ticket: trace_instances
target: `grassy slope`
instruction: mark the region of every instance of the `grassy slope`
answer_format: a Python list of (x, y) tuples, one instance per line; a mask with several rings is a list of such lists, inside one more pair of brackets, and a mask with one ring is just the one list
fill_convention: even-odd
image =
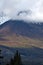
[(14, 34), (15, 35), (7, 36), (3, 36), (2, 38), (6, 40), (0, 40), (0, 45), (4, 45), (12, 47), (32, 47), (33, 46), (43, 48), (43, 40), (38, 40), (40, 39), (36, 40), (38, 39), (32, 39), (27, 37), (21, 36)]

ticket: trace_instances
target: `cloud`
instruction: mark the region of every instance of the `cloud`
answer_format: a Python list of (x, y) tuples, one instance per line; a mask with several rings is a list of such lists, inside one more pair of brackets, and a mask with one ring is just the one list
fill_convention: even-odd
[[(4, 13), (2, 17), (0, 17), (1, 21), (2, 19), (3, 16), (3, 22), (4, 22), (6, 21), (4, 19), (8, 20), (11, 19), (17, 19), (30, 20), (39, 21), (43, 21), (43, 0), (0, 0), (0, 16), (2, 12)], [(30, 10), (31, 13), (29, 15), (29, 11), (27, 15), (26, 12)], [(22, 10), (22, 12), (18, 17), (17, 14), (21, 12)], [(4, 16), (5, 15), (7, 16)], [(1, 23), (2, 23), (2, 22), (1, 22)]]

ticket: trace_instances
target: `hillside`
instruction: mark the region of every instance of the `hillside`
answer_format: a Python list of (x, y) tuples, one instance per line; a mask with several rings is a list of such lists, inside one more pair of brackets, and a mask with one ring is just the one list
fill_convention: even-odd
[(25, 48), (19, 48), (9, 47), (1, 45), (0, 46), (1, 50), (2, 48), (2, 54), (4, 58), (3, 61), (4, 63), (1, 64), (4, 65), (7, 63), (9, 63), (10, 59), (13, 58), (14, 54), (15, 54), (16, 50), (18, 50), (21, 56), (23, 64), (26, 65), (33, 65), (31, 64), (36, 65), (43, 65), (43, 49), (37, 48), (38, 47)]
[(25, 23), (24, 21), (16, 20), (10, 20), (6, 22), (0, 26), (0, 45), (12, 46), (13, 47), (30, 47), (34, 46), (38, 47), (43, 48), (43, 23), (38, 24), (40, 23), (35, 24), (37, 23)]
[(10, 20), (6, 22), (0, 26), (0, 34), (5, 33), (10, 34), (12, 34), (16, 33), (16, 34), (25, 36), (33, 38), (43, 38), (43, 23), (26, 23), (25, 21), (21, 20)]

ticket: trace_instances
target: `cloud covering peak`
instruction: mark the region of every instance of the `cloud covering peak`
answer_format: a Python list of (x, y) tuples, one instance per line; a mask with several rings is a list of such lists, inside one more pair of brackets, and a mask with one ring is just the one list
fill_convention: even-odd
[[(3, 16), (0, 16), (0, 23), (2, 23), (6, 21), (4, 20), (8, 21), (6, 20), (13, 19), (17, 19), (30, 20), (43, 21), (43, 0), (0, 0), (0, 15), (1, 15)], [(19, 16), (16, 14), (20, 13), (21, 11), (21, 13)], [(3, 11), (3, 14), (2, 13)]]

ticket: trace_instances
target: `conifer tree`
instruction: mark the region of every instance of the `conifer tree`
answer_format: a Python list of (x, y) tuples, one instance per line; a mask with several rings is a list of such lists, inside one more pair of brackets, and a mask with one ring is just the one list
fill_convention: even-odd
[[(1, 48), (0, 50), (0, 61), (3, 60), (3, 56), (1, 54)], [(0, 64), (1, 65), (1, 61)]]
[(8, 64), (5, 65), (22, 65), (21, 57), (19, 52), (18, 51), (17, 49), (15, 56), (14, 54), (14, 59), (11, 59), (10, 63)]
[(15, 56), (14, 57), (14, 65), (22, 65), (21, 57), (19, 52), (18, 51), (17, 49)]
[(10, 65), (14, 65), (14, 60), (12, 59), (11, 58)]
[(8, 65), (10, 64), (5, 64)]

